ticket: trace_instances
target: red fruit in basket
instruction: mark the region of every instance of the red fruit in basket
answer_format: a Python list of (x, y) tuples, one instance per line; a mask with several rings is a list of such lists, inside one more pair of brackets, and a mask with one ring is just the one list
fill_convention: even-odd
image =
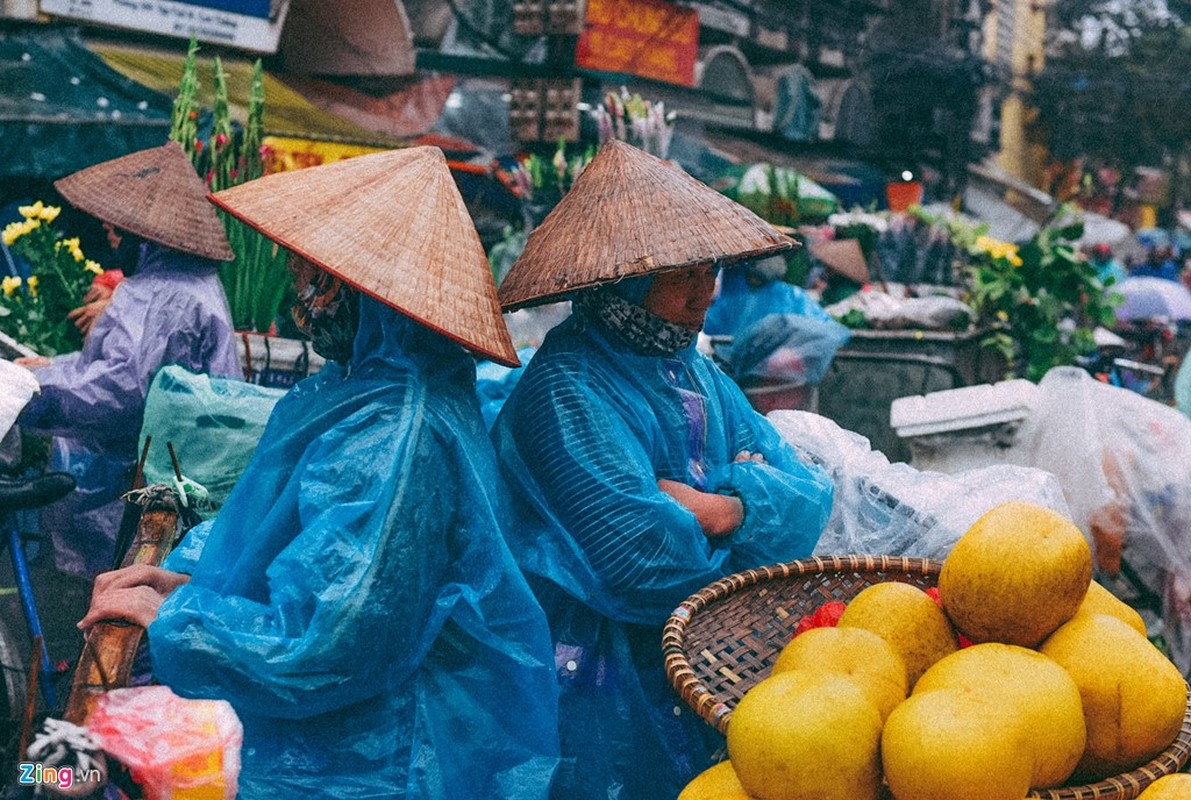
[[(937, 587), (930, 587), (925, 590), (926, 594), (931, 597), (940, 608), (942, 608), (942, 604)], [(974, 644), (965, 635), (957, 630), (956, 633), (960, 649), (966, 648)]]
[(821, 605), (813, 612), (802, 617), (795, 629), (794, 637), (808, 630), (821, 627), (835, 627), (846, 607), (845, 603), (841, 601), (830, 601)]

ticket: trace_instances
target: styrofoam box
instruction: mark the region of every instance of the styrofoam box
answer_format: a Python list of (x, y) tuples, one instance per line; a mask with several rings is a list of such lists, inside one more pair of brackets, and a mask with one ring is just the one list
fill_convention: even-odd
[(1016, 379), (993, 384), (984, 384), (895, 399), (891, 406), (891, 424), (901, 439), (980, 428), (1024, 419), (1029, 415), (1037, 400), (1038, 386), (1024, 379)]

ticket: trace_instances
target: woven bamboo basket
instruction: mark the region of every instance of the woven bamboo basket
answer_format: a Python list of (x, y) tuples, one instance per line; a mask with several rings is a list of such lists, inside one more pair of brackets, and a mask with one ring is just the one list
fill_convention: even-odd
[[(829, 601), (848, 601), (867, 586), (884, 581), (899, 580), (924, 589), (935, 586), (942, 562), (923, 559), (881, 556), (828, 556), (796, 561), (745, 571), (722, 579), (690, 597), (673, 612), (664, 629), (662, 642), (667, 676), (684, 701), (709, 723), (725, 734), (734, 708), (747, 690), (769, 675), (772, 663), (791, 637), (801, 617)], [(1191, 690), (1181, 731), (1168, 749), (1138, 769), (1093, 784), (1032, 791), (1029, 797), (1050, 800), (1134, 800), (1152, 781), (1183, 768), (1191, 755)]]

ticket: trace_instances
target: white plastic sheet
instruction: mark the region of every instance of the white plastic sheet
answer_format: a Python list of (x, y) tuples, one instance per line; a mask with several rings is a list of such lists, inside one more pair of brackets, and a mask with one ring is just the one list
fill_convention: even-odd
[(882, 452), (872, 450), (868, 440), (815, 413), (796, 411), (774, 411), (767, 417), (804, 460), (821, 465), (832, 477), (835, 489), (832, 514), (814, 552), (818, 554), (877, 554), (945, 559), (960, 536), (985, 512), (1009, 500), (1033, 502), (1069, 516), (1060, 485), (1052, 475), (1037, 469), (1013, 465), (996, 465), (950, 474), (918, 470), (905, 463), (891, 463)]

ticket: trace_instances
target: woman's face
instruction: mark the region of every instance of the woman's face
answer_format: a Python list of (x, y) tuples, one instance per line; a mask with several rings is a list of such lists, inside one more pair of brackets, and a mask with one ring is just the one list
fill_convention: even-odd
[(718, 269), (709, 263), (657, 274), (641, 303), (642, 307), (668, 322), (696, 331), (701, 329), (713, 297)]

